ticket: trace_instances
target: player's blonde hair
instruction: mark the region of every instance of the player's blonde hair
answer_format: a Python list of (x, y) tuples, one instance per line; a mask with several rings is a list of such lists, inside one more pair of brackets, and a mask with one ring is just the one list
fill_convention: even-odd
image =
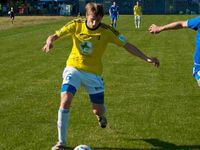
[(102, 4), (95, 3), (91, 2), (92, 3), (87, 3), (86, 7), (85, 5), (86, 14), (87, 16), (90, 12), (94, 13), (95, 16), (99, 16), (103, 17), (104, 15), (104, 9)]

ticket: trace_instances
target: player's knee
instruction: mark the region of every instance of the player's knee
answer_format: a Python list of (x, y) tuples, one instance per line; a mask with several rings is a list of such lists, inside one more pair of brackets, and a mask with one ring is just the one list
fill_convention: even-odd
[(61, 87), (61, 99), (60, 108), (69, 109), (71, 104), (72, 99), (76, 92), (76, 88), (73, 86), (69, 84), (63, 84)]
[(69, 92), (63, 92), (65, 93), (61, 93), (61, 97), (60, 108), (69, 109), (73, 98), (73, 94)]

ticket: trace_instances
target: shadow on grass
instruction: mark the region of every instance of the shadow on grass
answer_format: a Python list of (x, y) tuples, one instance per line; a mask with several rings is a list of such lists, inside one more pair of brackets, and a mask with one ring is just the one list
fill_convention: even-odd
[(139, 139), (142, 140), (150, 144), (155, 147), (162, 149), (177, 150), (200, 150), (200, 145), (178, 145), (171, 143), (159, 140), (160, 139)]
[[(107, 147), (103, 147), (99, 148), (95, 147), (91, 148), (94, 150), (200, 150), (200, 145), (178, 145), (171, 143), (159, 140), (160, 139), (133, 139), (130, 141), (143, 141), (149, 144), (150, 144), (156, 148), (121, 148)], [(69, 148), (69, 150), (73, 150), (73, 148)]]

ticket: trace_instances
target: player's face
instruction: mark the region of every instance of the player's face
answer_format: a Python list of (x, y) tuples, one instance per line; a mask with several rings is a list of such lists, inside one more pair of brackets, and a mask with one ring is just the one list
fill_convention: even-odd
[(96, 28), (101, 22), (102, 18), (102, 16), (97, 16), (93, 13), (91, 12), (86, 15), (87, 22), (87, 26), (92, 29)]

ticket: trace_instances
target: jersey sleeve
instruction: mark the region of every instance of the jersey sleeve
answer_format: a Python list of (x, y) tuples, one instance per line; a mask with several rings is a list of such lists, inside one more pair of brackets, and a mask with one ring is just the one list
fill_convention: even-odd
[(111, 43), (116, 44), (118, 46), (123, 47), (127, 42), (125, 36), (119, 33), (118, 31), (111, 27), (110, 30), (109, 35), (110, 39), (109, 37)]
[(194, 30), (198, 30), (198, 29), (200, 26), (200, 17), (195, 17), (197, 18), (194, 18), (187, 20), (187, 27), (193, 29)]
[(75, 32), (76, 26), (76, 22), (75, 21), (71, 21), (68, 23), (59, 30), (56, 31), (56, 35), (59, 37), (61, 37), (65, 35), (66, 36), (73, 35)]

